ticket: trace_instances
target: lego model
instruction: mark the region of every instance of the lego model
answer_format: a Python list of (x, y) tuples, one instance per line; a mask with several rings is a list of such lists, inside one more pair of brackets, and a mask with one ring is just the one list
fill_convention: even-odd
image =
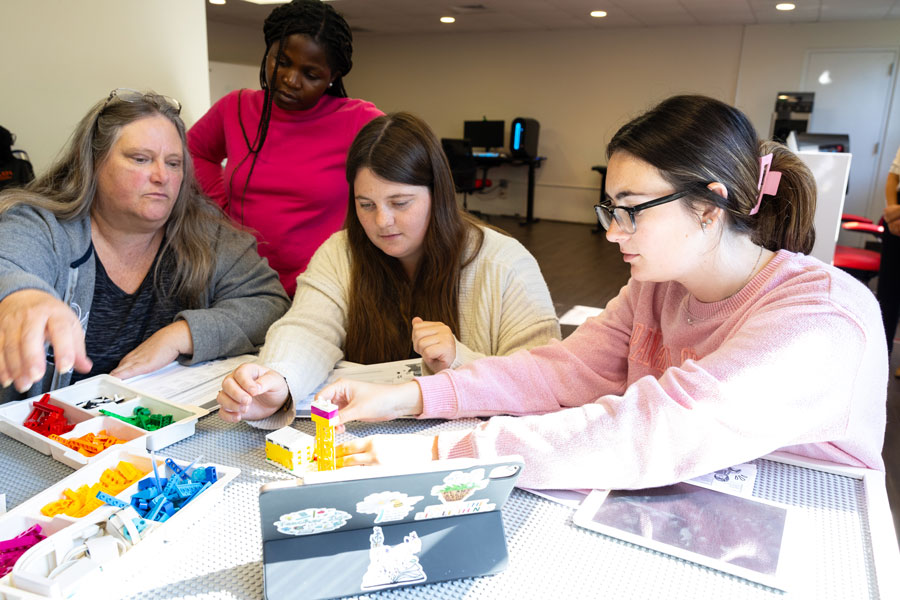
[(337, 405), (325, 400), (314, 400), (311, 405), (311, 418), (316, 425), (315, 450), (318, 472), (337, 469), (334, 442), (334, 429), (339, 422)]
[(294, 474), (298, 474), (315, 469), (315, 438), (290, 426), (286, 426), (271, 433), (266, 436), (266, 459), (269, 463), (283, 468)]
[(314, 401), (311, 406), (311, 419), (316, 425), (315, 438), (288, 425), (271, 433), (266, 436), (266, 461), (297, 475), (310, 471), (320, 471), (333, 470), (337, 468), (335, 452), (335, 427), (338, 423), (338, 407), (327, 401)]

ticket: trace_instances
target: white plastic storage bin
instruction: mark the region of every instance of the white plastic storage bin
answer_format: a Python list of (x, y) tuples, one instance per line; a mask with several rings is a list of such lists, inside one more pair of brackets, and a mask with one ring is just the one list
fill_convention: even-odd
[[(96, 433), (105, 428), (110, 434), (127, 441), (126, 445), (156, 451), (192, 435), (198, 418), (206, 413), (205, 409), (174, 403), (142, 392), (125, 384), (117, 378), (107, 375), (99, 375), (51, 392), (50, 404), (63, 408), (67, 421), (76, 424), (76, 428), (60, 437), (78, 437), (88, 432)], [(88, 457), (23, 426), (33, 409), (33, 402), (42, 398), (44, 394), (0, 407), (0, 431), (19, 441), (72, 467), (77, 468), (94, 461), (100, 456)], [(100, 409), (126, 417), (132, 416), (134, 407), (145, 407), (156, 413), (172, 414), (173, 420), (171, 424), (154, 431), (148, 431), (115, 418), (102, 415)], [(119, 403), (107, 403), (86, 410), (79, 406), (90, 400), (104, 396), (113, 397), (117, 395), (125, 400)]]
[[(161, 477), (170, 474), (164, 457), (151, 455), (118, 445), (93, 462), (16, 507), (0, 518), (0, 539), (11, 539), (35, 524), (39, 524), (47, 538), (33, 547), (34, 551), (21, 557), (13, 572), (0, 579), (0, 600), (20, 600), (62, 598), (59, 587), (47, 584), (46, 575), (57, 566), (55, 557), (65, 555), (77, 533), (91, 528), (91, 523), (102, 523), (116, 510), (105, 505), (78, 519), (62, 514), (49, 518), (40, 513), (44, 506), (63, 497), (64, 489), (76, 489), (83, 485), (90, 486), (99, 481), (102, 474), (106, 469), (114, 468), (120, 461), (130, 462), (145, 474), (141, 479), (153, 476), (152, 462), (154, 458)], [(133, 552), (175, 537), (178, 532), (210, 511), (221, 498), (226, 485), (240, 473), (240, 469), (209, 463), (193, 465), (197, 468), (215, 466), (218, 480), (198, 495), (166, 521), (155, 525), (145, 539), (127, 549), (103, 569), (138, 566), (140, 562), (125, 561)], [(115, 496), (126, 503), (138, 489), (138, 481)], [(90, 597), (89, 579), (76, 584), (79, 597)], [(185, 461), (176, 460), (181, 469), (189, 466)]]

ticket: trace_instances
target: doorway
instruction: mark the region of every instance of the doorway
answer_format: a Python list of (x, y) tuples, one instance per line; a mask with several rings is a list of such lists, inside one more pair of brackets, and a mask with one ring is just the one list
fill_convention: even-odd
[(850, 50), (809, 50), (802, 89), (815, 92), (814, 105), (808, 128), (810, 133), (844, 133), (849, 135), (849, 144), (852, 157), (847, 195), (844, 205), (844, 212), (863, 215), (877, 221), (882, 214), (884, 202), (883, 185), (878, 172), (881, 156), (885, 150), (881, 143), (884, 138), (894, 77), (894, 65), (897, 59), (896, 51), (887, 49), (854, 49)]

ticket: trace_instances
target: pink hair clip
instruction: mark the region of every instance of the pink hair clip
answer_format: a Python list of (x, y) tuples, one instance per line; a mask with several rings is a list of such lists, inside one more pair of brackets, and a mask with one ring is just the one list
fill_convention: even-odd
[(759, 192), (757, 200), (755, 205), (749, 214), (754, 216), (759, 211), (761, 200), (763, 195), (767, 195), (774, 196), (777, 192), (782, 174), (780, 171), (770, 171), (773, 155), (771, 153), (759, 158), (760, 172), (757, 188)]

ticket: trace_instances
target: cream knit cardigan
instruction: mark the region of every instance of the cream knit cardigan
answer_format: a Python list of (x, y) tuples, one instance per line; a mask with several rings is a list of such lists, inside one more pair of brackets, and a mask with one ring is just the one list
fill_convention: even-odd
[[(510, 354), (520, 349), (540, 346), (560, 337), (560, 328), (551, 297), (536, 260), (517, 240), (491, 229), (483, 228), (484, 241), (479, 253), (460, 273), (459, 312), (460, 335), (456, 343), (456, 357), (451, 369), (485, 356)], [(267, 429), (283, 427), (293, 420), (295, 413), (293, 398), (305, 398), (324, 382), (343, 355), (351, 274), (350, 252), (345, 231), (339, 231), (331, 236), (314, 254), (306, 271), (297, 277), (297, 289), (291, 309), (269, 329), (258, 362), (281, 373), (287, 380), (291, 395), (284, 409), (263, 420), (250, 421), (251, 425)]]

